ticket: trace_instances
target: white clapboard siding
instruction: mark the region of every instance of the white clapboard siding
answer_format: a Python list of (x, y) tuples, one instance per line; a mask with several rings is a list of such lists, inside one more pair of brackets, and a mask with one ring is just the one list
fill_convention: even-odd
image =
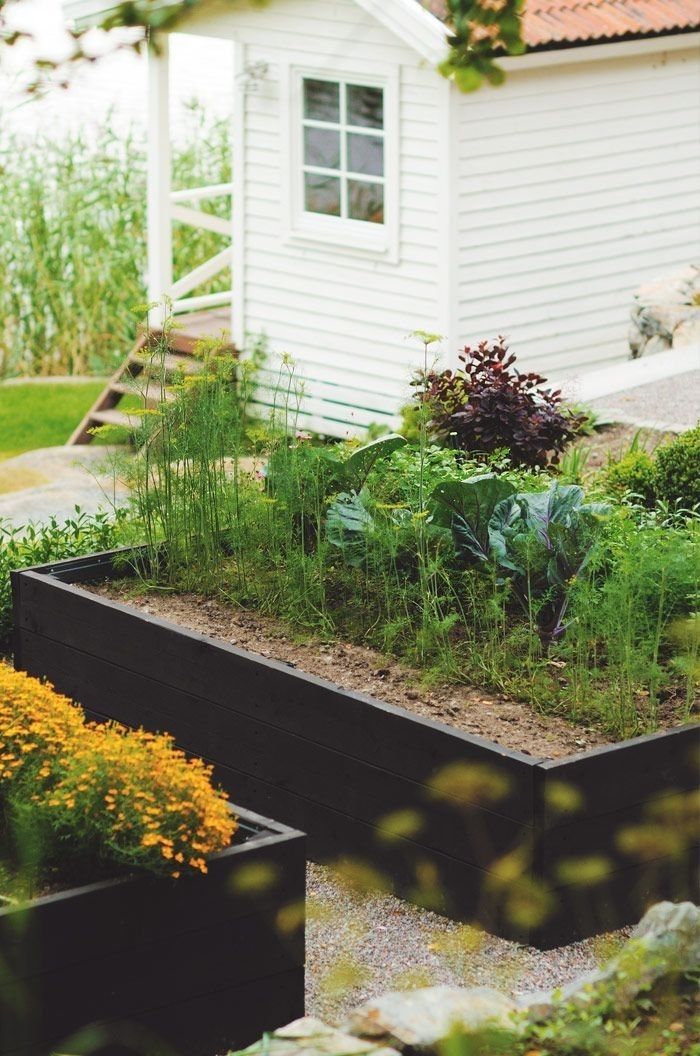
[(700, 235), (700, 95), (697, 82), (697, 53), (690, 49), (664, 53), (661, 39), (658, 54), (632, 54), (624, 59), (578, 62), (545, 69), (511, 73), (505, 86), (460, 99), (457, 228), (459, 242), (458, 319), (460, 343), (505, 334), (524, 365), (555, 374), (602, 364), (628, 355), (626, 341), (632, 292), (643, 282), (683, 266), (697, 257)]
[[(242, 284), (243, 323), (248, 334), (266, 334), (272, 358), (281, 351), (293, 356), (299, 376), (306, 378), (305, 416), (299, 421), (337, 435), (349, 434), (374, 422), (392, 424), (399, 405), (408, 398), (411, 369), (421, 363), (421, 346), (407, 337), (413, 329), (442, 330), (438, 225), (440, 221), (439, 182), (443, 164), (439, 162), (440, 105), (444, 103), (444, 84), (435, 71), (352, 0), (274, 0), (258, 8), (212, 8), (188, 22), (187, 31), (236, 38), (243, 63), (264, 62), (269, 66), (263, 91), (246, 94), (243, 158), (234, 158), (234, 165), (243, 166), (243, 200), (236, 203), (244, 217), (242, 273), (233, 280)], [(325, 243), (296, 243), (288, 238), (284, 201), (289, 159), (284, 155), (288, 114), (284, 96), (284, 68), (289, 65), (336, 69), (348, 76), (394, 68), (398, 75), (399, 147), (399, 215), (398, 252), (395, 259), (356, 253)]]

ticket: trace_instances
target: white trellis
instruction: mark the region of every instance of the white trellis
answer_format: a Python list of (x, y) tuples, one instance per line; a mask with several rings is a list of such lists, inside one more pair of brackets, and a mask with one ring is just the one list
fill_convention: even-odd
[[(232, 245), (228, 246), (184, 275), (173, 277), (172, 222), (177, 221), (232, 238), (232, 221), (206, 213), (196, 206), (200, 201), (223, 196), (232, 197), (233, 183), (225, 183), (176, 191), (171, 189), (171, 156), (169, 58), (168, 39), (164, 35), (159, 42), (159, 53), (149, 52), (148, 157), (148, 301), (162, 303), (165, 296), (171, 301), (174, 314), (232, 305), (232, 289), (206, 295), (191, 296), (191, 291), (232, 264)], [(163, 307), (152, 311), (152, 322), (156, 324), (162, 320)]]

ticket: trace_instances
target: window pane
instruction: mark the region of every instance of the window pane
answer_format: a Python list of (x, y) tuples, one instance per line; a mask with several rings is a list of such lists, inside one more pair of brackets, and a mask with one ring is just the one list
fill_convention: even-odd
[(340, 216), (341, 210), (341, 183), (338, 177), (325, 176), (317, 174), (305, 173), (305, 209), (310, 212), (334, 216)]
[(351, 85), (347, 86), (347, 124), (372, 128), (383, 128), (383, 90), (379, 88), (366, 87)]
[(306, 118), (336, 123), (340, 123), (340, 88), (337, 83), (308, 79), (304, 79), (304, 114)]
[(367, 175), (384, 176), (384, 140), (376, 136), (352, 133), (347, 133), (348, 171)]
[(334, 169), (340, 169), (340, 132), (335, 130), (312, 127), (304, 127), (304, 165)]
[(384, 187), (380, 184), (372, 184), (354, 180), (348, 180), (348, 205), (349, 215), (351, 219), (366, 221), (374, 223), (384, 223)]

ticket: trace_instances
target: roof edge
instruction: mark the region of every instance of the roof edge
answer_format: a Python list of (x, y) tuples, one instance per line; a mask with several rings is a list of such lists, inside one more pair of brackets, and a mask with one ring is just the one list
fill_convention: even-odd
[[(449, 31), (444, 23), (415, 0), (353, 0), (353, 2), (386, 28), (424, 59), (436, 66), (447, 56)], [(81, 28), (97, 25), (118, 9), (119, 4), (114, 0), (63, 0), (62, 6), (65, 16)], [(150, 7), (156, 9), (173, 6), (173, 0), (152, 0)]]
[(354, 0), (354, 2), (425, 59), (436, 65), (446, 58), (449, 48), (448, 42), (450, 31), (446, 24), (415, 0)]
[(689, 27), (613, 38), (603, 41), (596, 39), (588, 41), (561, 42), (530, 48), (521, 56), (499, 56), (498, 63), (508, 74), (529, 69), (560, 65), (581, 61), (597, 61), (628, 56), (689, 49), (700, 47), (700, 28)]

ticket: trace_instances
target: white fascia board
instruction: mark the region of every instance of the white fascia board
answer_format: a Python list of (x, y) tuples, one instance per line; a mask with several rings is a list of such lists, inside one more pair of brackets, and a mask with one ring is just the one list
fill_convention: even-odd
[(632, 57), (638, 55), (654, 54), (682, 50), (691, 50), (700, 46), (700, 32), (686, 32), (677, 34), (661, 35), (632, 40), (571, 47), (564, 47), (554, 50), (529, 52), (521, 56), (507, 56), (498, 60), (498, 64), (509, 74), (532, 69), (564, 65), (573, 63), (597, 61)]
[(430, 63), (436, 65), (445, 59), (449, 51), (448, 42), (449, 30), (442, 21), (428, 11), (416, 0), (354, 0), (354, 2)]
[(62, 8), (66, 21), (80, 28), (100, 23), (111, 11), (115, 10), (117, 5), (104, 0), (64, 0)]

